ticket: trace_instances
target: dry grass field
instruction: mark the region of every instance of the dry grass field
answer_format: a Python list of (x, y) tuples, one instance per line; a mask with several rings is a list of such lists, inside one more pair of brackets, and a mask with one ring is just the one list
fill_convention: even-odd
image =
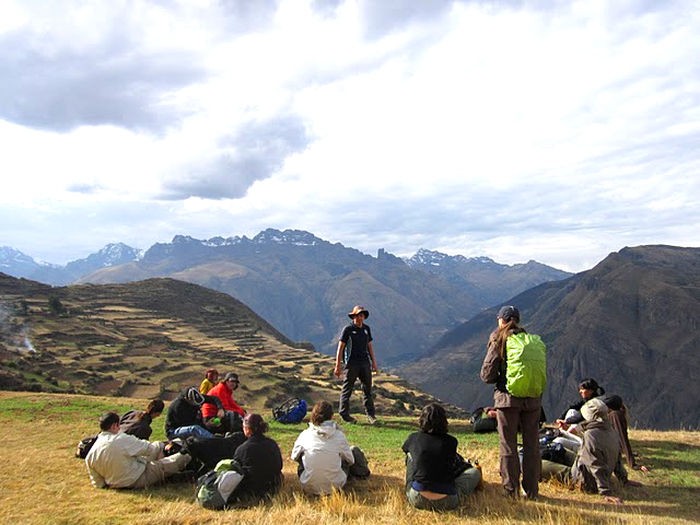
[[(140, 491), (97, 490), (90, 486), (83, 462), (73, 456), (77, 441), (84, 436), (96, 433), (96, 417), (109, 408), (119, 412), (145, 404), (142, 399), (0, 391), (0, 524), (192, 524), (207, 523), (278, 524), (403, 523), (417, 525), (463, 523), (499, 524), (532, 523), (579, 525), (599, 524), (698, 523), (700, 518), (697, 502), (700, 495), (700, 433), (683, 431), (673, 432), (631, 431), (633, 446), (652, 468), (650, 473), (631, 472), (631, 477), (646, 484), (643, 488), (621, 490), (625, 505), (619, 506), (604, 503), (599, 496), (582, 494), (551, 482), (541, 484), (542, 499), (535, 502), (505, 500), (500, 494), (497, 466), (497, 440), (495, 434), (473, 435), (468, 422), (452, 420), (450, 430), (460, 440), (460, 451), (465, 457), (478, 458), (484, 469), (486, 488), (466, 499), (457, 511), (442, 513), (414, 510), (406, 502), (402, 491), (403, 457), (400, 446), (407, 434), (416, 428), (413, 417), (384, 416), (377, 427), (361, 424), (344, 426), (350, 441), (359, 445), (366, 451), (373, 472), (369, 480), (356, 482), (346, 491), (324, 498), (309, 498), (301, 494), (293, 462), (287, 459), (294, 439), (305, 426), (272, 424), (269, 435), (278, 442), (285, 458), (283, 490), (270, 503), (256, 507), (218, 512), (204, 510), (195, 503), (193, 483), (179, 482)], [(155, 439), (163, 438), (162, 419), (154, 421)], [(256, 408), (268, 418), (269, 410), (261, 406)]]

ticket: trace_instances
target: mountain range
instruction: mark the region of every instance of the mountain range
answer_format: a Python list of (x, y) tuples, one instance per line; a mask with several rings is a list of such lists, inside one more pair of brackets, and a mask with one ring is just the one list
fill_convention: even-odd
[(68, 282), (101, 284), (130, 282), (156, 277), (168, 277), (197, 284), (229, 294), (247, 305), (292, 340), (307, 342), (324, 354), (333, 355), (340, 330), (348, 320), (346, 314), (357, 303), (365, 306), (372, 312), (370, 321), (381, 366), (391, 366), (422, 356), (446, 331), (492, 305), (540, 283), (572, 275), (536, 262), (510, 266), (499, 264), (485, 257), (469, 258), (422, 250), (406, 261), (380, 249), (376, 258), (338, 243), (333, 244), (304, 231), (267, 229), (254, 237), (216, 237), (203, 241), (179, 234), (169, 243), (157, 243), (143, 253), (122, 244), (111, 245), (83, 260), (71, 262), (64, 268), (39, 266), (30, 274), (26, 263), (16, 272), (0, 252), (0, 271), (59, 286)]
[[(556, 418), (577, 398), (577, 385), (583, 378), (592, 377), (610, 393), (620, 394), (628, 405), (631, 423), (645, 428), (700, 428), (700, 392), (694, 378), (700, 377), (700, 323), (696, 314), (700, 309), (700, 249), (665, 246), (644, 246), (624, 249), (610, 255), (592, 269), (560, 281), (543, 283), (508, 300), (520, 309), (523, 326), (529, 331), (540, 334), (548, 347), (548, 384), (543, 401), (549, 420)], [(397, 368), (399, 374), (432, 394), (466, 408), (491, 405), (493, 387), (480, 382), (479, 375), (489, 334), (495, 328), (497, 308), (489, 308), (448, 332), (431, 348), (429, 356)]]

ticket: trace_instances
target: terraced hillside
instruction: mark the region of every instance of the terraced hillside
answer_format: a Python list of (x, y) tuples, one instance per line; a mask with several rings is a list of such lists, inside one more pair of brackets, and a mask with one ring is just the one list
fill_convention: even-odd
[[(341, 383), (332, 376), (333, 359), (316, 352), (306, 344), (292, 342), (243, 304), (230, 296), (195, 285), (170, 279), (154, 279), (122, 285), (84, 285), (56, 288), (0, 274), (0, 323), (2, 330), (0, 341), (0, 389), (79, 393), (147, 398), (158, 396), (170, 400), (185, 386), (200, 384), (205, 368), (215, 367), (221, 371), (235, 370), (241, 376), (242, 385), (236, 396), (243, 406), (269, 408), (292, 396), (300, 396), (311, 402), (321, 399), (336, 400)], [(377, 407), (381, 414), (411, 414), (433, 398), (413, 388), (396, 376), (380, 373), (376, 378)], [(359, 395), (354, 397), (356, 411), (360, 410)]]

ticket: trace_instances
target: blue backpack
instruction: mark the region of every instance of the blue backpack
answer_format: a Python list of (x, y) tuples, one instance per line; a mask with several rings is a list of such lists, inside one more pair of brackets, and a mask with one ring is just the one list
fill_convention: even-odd
[(279, 422), (287, 424), (293, 424), (301, 422), (307, 414), (308, 407), (305, 400), (298, 398), (290, 398), (278, 407), (272, 410), (273, 419)]

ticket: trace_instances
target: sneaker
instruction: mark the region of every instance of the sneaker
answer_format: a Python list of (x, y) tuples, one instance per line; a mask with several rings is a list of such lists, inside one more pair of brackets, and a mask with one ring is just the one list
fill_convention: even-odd
[(375, 425), (377, 423), (377, 419), (375, 416), (371, 415), (367, 415), (367, 419), (369, 424), (371, 425)]
[(353, 424), (357, 423), (357, 420), (353, 417), (349, 415), (341, 415), (341, 417), (345, 422)]

